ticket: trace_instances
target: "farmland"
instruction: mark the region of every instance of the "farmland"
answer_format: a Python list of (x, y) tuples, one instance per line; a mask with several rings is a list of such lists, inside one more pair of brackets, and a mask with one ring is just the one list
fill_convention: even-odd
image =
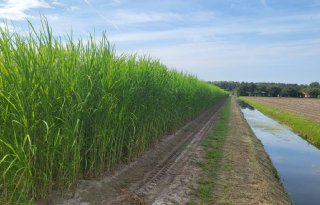
[(320, 109), (319, 111), (320, 101), (317, 99), (308, 99), (286, 98), (268, 98), (246, 97), (242, 97), (241, 99), (260, 111), (269, 116), (287, 125), (292, 128), (295, 132), (299, 134), (305, 138), (311, 143), (319, 147), (320, 145), (320, 132), (319, 128), (320, 124), (319, 117)]
[(48, 24), (44, 19), (41, 30), (36, 30), (30, 23), (28, 34), (24, 35), (1, 28), (0, 45), (0, 182), (0, 204), (32, 204), (37, 200), (48, 198), (54, 189), (63, 192), (74, 189), (77, 179), (94, 177), (113, 170), (118, 164), (130, 162), (138, 157), (162, 136), (173, 132), (184, 124), (222, 100), (227, 94), (220, 89), (200, 80), (191, 75), (169, 69), (158, 61), (149, 58), (124, 55), (116, 56), (114, 48), (108, 42), (105, 35), (98, 39), (91, 35), (88, 41), (75, 41), (71, 35), (65, 38), (54, 37)]
[(320, 99), (312, 98), (288, 98), (280, 97), (282, 98), (266, 97), (251, 97), (249, 98), (257, 102), (258, 102), (286, 111), (293, 113), (313, 119), (317, 121), (320, 121)]
[(194, 76), (168, 68), (157, 60), (133, 55), (116, 55), (114, 47), (109, 43), (104, 33), (101, 38), (90, 37), (88, 41), (74, 40), (72, 35), (66, 38), (54, 37), (48, 23), (43, 19), (42, 30), (37, 30), (30, 24), (29, 34), (24, 35), (1, 28), (0, 52), (0, 204), (80, 204), (84, 202), (95, 204), (179, 204), (194, 203), (207, 204), (213, 202), (244, 204), (259, 202), (263, 199), (266, 204), (276, 202), (288, 204), (289, 200), (262, 146), (253, 135), (241, 113), (234, 97), (227, 99), (227, 93), (220, 88), (199, 80)]
[(311, 205), (320, 203), (320, 57), (320, 0), (304, 1), (256, 1), (222, 0), (187, 1), (175, 0), (167, 1), (87, 0), (77, 1), (55, 0), (0, 0), (0, 205), (228, 205), (285, 205), (296, 204)]

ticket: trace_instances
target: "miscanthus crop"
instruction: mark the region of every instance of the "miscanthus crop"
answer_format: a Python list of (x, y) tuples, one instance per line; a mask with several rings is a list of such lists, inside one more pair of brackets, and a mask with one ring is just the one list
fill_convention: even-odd
[(0, 37), (0, 204), (33, 204), (36, 199), (46, 197), (54, 189), (63, 190), (71, 190), (78, 178), (96, 176), (115, 167), (118, 163), (132, 160), (145, 150), (161, 136), (174, 130), (221, 99), (225, 94), (222, 90), (199, 80), (193, 76), (169, 69), (158, 61), (149, 58), (123, 55), (117, 56), (104, 35), (100, 38), (90, 37), (87, 41), (75, 40), (71, 36), (63, 37), (55, 37), (45, 20), (41, 30), (36, 30), (30, 23), (28, 34), (20, 34), (2, 27)]

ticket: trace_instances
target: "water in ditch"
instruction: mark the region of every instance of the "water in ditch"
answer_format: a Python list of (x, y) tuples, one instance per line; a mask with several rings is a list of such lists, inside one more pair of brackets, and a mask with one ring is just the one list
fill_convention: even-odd
[(278, 172), (278, 173), (285, 188), (294, 204), (301, 205), (307, 205), (320, 204), (320, 150), (293, 132), (287, 127), (264, 115), (260, 112), (242, 103), (240, 103), (243, 114), (254, 133), (260, 139)]

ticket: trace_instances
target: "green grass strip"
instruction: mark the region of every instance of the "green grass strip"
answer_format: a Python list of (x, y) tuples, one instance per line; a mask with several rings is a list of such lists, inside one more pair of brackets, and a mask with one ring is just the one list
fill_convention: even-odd
[(295, 132), (299, 134), (299, 135), (303, 137), (311, 143), (318, 147), (320, 147), (320, 122), (318, 122), (312, 119), (299, 115), (284, 111), (280, 109), (265, 105), (266, 104), (259, 103), (249, 98), (241, 97), (240, 99), (257, 109), (268, 116), (279, 121), (280, 122), (287, 125), (288, 126)]
[(219, 114), (218, 119), (215, 124), (211, 133), (204, 141), (202, 145), (205, 151), (205, 158), (199, 164), (205, 174), (199, 179), (198, 184), (199, 184), (196, 195), (197, 195), (197, 202), (193, 201), (188, 204), (210, 204), (213, 200), (213, 189), (215, 180), (218, 161), (220, 160), (222, 154), (221, 150), (225, 140), (228, 130), (228, 126), (230, 111), (230, 99), (228, 99), (225, 104), (222, 111)]

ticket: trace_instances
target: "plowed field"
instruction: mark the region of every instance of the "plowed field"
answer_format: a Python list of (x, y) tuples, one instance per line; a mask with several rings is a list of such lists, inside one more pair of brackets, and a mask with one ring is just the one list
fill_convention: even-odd
[(317, 121), (320, 121), (320, 99), (300, 98), (291, 98), (263, 97), (250, 97), (250, 99), (279, 109), (308, 117)]

